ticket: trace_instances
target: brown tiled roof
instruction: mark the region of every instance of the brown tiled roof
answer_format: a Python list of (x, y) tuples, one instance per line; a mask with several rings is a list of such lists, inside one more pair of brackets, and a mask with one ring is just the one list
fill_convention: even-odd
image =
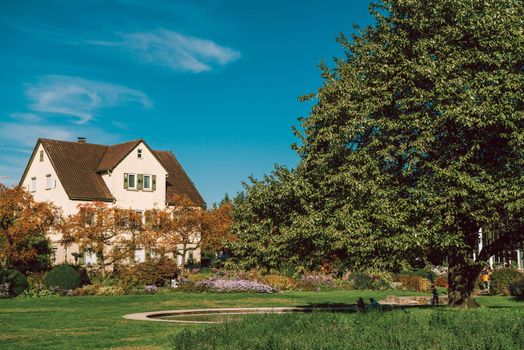
[(105, 153), (97, 168), (97, 172), (104, 172), (113, 169), (139, 144), (144, 141), (140, 139), (124, 143), (114, 145), (106, 147)]
[(204, 207), (205, 203), (202, 197), (174, 155), (171, 151), (154, 151), (160, 161), (168, 172), (168, 176), (166, 180), (166, 200), (168, 203), (174, 194), (183, 195), (187, 196), (196, 206)]
[[(22, 184), (39, 144), (42, 144), (67, 194), (71, 199), (80, 200), (89, 200), (110, 201), (115, 200), (100, 174), (115, 168), (136, 146), (142, 142), (149, 147), (142, 139), (110, 146), (95, 144), (43, 139), (39, 139), (20, 182)], [(198, 206), (204, 206), (205, 202), (172, 152), (168, 151), (157, 151), (151, 150), (168, 173), (166, 181), (166, 202), (175, 194), (185, 195)]]
[(101, 176), (96, 173), (100, 160), (106, 151), (107, 146), (95, 144), (62, 141), (43, 139), (39, 139), (44, 148), (66, 192), (71, 199), (78, 199), (108, 201), (112, 201), (113, 197)]

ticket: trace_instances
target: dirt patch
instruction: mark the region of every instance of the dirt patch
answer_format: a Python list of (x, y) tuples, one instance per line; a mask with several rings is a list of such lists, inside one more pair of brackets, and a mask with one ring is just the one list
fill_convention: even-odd
[(0, 334), (0, 340), (9, 340), (18, 338), (18, 337), (14, 335)]

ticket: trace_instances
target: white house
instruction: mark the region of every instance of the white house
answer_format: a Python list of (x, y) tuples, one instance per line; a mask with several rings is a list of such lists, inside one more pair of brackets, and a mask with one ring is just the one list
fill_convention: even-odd
[[(152, 150), (143, 139), (112, 145), (104, 145), (87, 143), (85, 138), (79, 138), (77, 142), (43, 139), (38, 140), (19, 184), (31, 192), (36, 201), (48, 201), (61, 208), (64, 215), (74, 214), (79, 204), (91, 201), (102, 201), (116, 207), (135, 210), (142, 213), (150, 209), (162, 209), (169, 205), (168, 200), (175, 194), (187, 196), (198, 207), (204, 207), (204, 201), (194, 185), (172, 152)], [(78, 253), (78, 247), (73, 246), (68, 249), (67, 256), (60, 242), (61, 236), (51, 233), (50, 237), (55, 251), (55, 263), (61, 263), (67, 260), (72, 261), (71, 253)], [(83, 257), (85, 263), (96, 263), (96, 257), (86, 253)], [(142, 262), (145, 258), (145, 252), (140, 250), (135, 252), (135, 259)], [(199, 251), (187, 252), (199, 261)]]

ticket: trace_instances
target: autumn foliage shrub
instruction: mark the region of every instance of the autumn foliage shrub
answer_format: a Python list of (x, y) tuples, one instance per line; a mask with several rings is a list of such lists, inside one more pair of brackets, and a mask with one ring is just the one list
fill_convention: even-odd
[(443, 287), (447, 288), (448, 286), (448, 282), (446, 278), (442, 276), (436, 276), (434, 280), (434, 284), (438, 287)]
[(11, 270), (4, 270), (0, 271), (0, 284), (4, 284), (8, 286), (4, 292), (5, 296), (9, 297), (13, 297), (17, 296), (21, 293), (28, 288), (28, 282), (26, 276), (19, 271), (10, 269)]
[(510, 285), (519, 281), (523, 278), (523, 274), (515, 269), (506, 268), (496, 270), (492, 273), (490, 287), (490, 294), (495, 295), (502, 295), (506, 296), (510, 295)]
[(429, 292), (431, 289), (431, 282), (427, 278), (416, 275), (402, 275), (404, 274), (396, 276), (396, 281), (401, 283), (403, 289), (412, 291), (421, 292)]
[(296, 280), (290, 277), (274, 274), (269, 274), (271, 275), (266, 275), (261, 278), (261, 282), (269, 285), (276, 289), (281, 290), (291, 290), (296, 288), (297, 284)]
[(81, 278), (80, 273), (71, 266), (66, 264), (62, 265), (59, 265), (50, 270), (47, 274), (44, 279), (44, 283), (47, 288), (59, 288), (62, 290), (73, 290), (79, 287), (81, 282)]
[(165, 258), (163, 259), (155, 260), (139, 263), (124, 270), (121, 277), (123, 280), (129, 284), (142, 285), (151, 285), (162, 286), (169, 282), (174, 276), (178, 270), (175, 260)]

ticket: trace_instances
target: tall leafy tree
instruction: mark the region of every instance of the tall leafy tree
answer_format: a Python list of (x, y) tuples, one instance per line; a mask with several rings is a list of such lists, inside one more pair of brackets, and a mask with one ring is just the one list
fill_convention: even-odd
[[(369, 7), (376, 22), (372, 26), (360, 30), (349, 41), (343, 34), (337, 39), (346, 51), (346, 57), (338, 59), (334, 68), (321, 67), (324, 83), (317, 93), (305, 98), (317, 99), (310, 115), (302, 120), (301, 143), (295, 146), (302, 160), (293, 175), (308, 184), (307, 190), (299, 195), (307, 200), (298, 211), (287, 211), (283, 217), (292, 217), (280, 230), (289, 236), (325, 244), (310, 245), (311, 253), (319, 250), (329, 259), (341, 259), (351, 266), (374, 266), (390, 269), (419, 261), (449, 264), (449, 299), (452, 306), (475, 307), (472, 295), (475, 280), (491, 255), (523, 241), (524, 171), (524, 2), (517, 0), (385, 0)], [(486, 242), (480, 254), (475, 254), (480, 228), (497, 233), (494, 240)], [(298, 257), (297, 249), (286, 253)], [(256, 184), (247, 190), (249, 197)]]

